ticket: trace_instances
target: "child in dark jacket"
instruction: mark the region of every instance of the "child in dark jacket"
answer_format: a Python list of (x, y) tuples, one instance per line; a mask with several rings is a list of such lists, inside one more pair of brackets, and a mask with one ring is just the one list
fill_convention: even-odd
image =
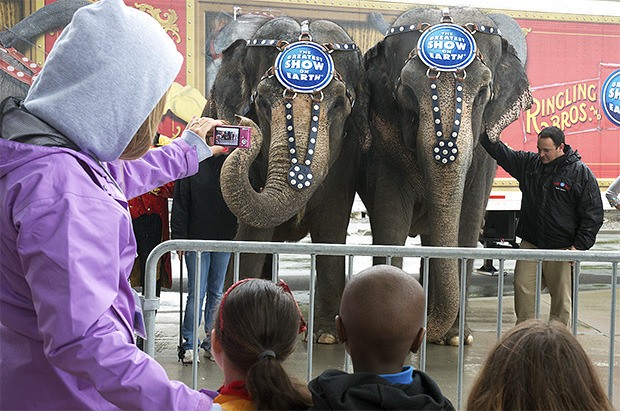
[(354, 373), (350, 374), (336, 370), (327, 370), (309, 383), (315, 409), (403, 409), (454, 410), (452, 403), (444, 397), (436, 383), (427, 374), (404, 365), (409, 352), (417, 352), (421, 344), (426, 330), (423, 326), (425, 305), (424, 290), (414, 277), (395, 267), (378, 264), (353, 276), (346, 286), (341, 299), (340, 312), (336, 317), (336, 327), (339, 339), (343, 343), (352, 360)]

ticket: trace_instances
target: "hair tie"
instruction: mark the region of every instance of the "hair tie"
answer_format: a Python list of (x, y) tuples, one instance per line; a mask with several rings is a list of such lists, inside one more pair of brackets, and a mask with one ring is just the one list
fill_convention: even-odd
[(276, 358), (276, 354), (273, 351), (269, 350), (264, 350), (258, 357), (258, 359), (259, 361), (266, 357)]

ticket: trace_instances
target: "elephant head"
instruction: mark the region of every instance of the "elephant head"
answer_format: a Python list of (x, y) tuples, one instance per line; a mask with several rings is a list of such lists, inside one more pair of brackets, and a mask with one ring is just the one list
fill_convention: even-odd
[[(223, 52), (222, 64), (212, 91), (211, 115), (233, 122), (236, 114), (242, 114), (253, 120), (260, 128), (262, 140), (252, 139), (252, 147), (248, 152), (238, 149), (230, 154), (221, 171), (222, 193), (231, 210), (242, 222), (257, 228), (276, 227), (304, 210), (309, 200), (325, 180), (334, 162), (344, 159), (340, 149), (357, 136), (367, 139), (368, 130), (366, 113), (368, 97), (367, 85), (361, 54), (345, 31), (333, 22), (321, 20), (300, 24), (289, 17), (279, 17), (268, 21), (259, 28), (251, 41), (238, 40)], [(331, 63), (333, 74), (330, 82), (329, 68)], [(261, 143), (259, 150), (254, 146)]]
[[(521, 111), (531, 106), (531, 93), (523, 65), (509, 41), (501, 35), (501, 29), (489, 15), (473, 8), (456, 8), (444, 11), (437, 9), (413, 9), (402, 14), (387, 32), (386, 38), (366, 53), (366, 65), (371, 91), (370, 114), (373, 132), (373, 150), (395, 153), (394, 147), (402, 147), (403, 153), (396, 153), (392, 161), (397, 167), (400, 163), (402, 173), (419, 173), (409, 180), (423, 187), (407, 187), (402, 189), (416, 194), (408, 196), (423, 204), (413, 204), (414, 213), (421, 208), (426, 210), (424, 230), (417, 230), (412, 222), (410, 235), (423, 234), (423, 244), (433, 246), (475, 246), (495, 167), (489, 156), (479, 147), (478, 138), (485, 130), (492, 140), (498, 139), (502, 130), (519, 117)], [(432, 260), (430, 267), (429, 300), (429, 340), (441, 338), (452, 325), (458, 312), (458, 266), (455, 260)], [(471, 201), (471, 196), (477, 196), (477, 213), (462, 218), (474, 218), (470, 234), (464, 236), (461, 212), (464, 202)], [(485, 190), (470, 190), (471, 183), (489, 189)], [(390, 234), (379, 234), (384, 242)], [(459, 241), (468, 235), (473, 241)]]

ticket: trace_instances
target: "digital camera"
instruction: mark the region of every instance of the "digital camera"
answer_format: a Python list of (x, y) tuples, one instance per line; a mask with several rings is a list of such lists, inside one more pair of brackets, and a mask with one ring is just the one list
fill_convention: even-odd
[(216, 126), (214, 129), (214, 144), (222, 146), (233, 147), (248, 148), (250, 147), (251, 127), (241, 126), (226, 125), (222, 126)]

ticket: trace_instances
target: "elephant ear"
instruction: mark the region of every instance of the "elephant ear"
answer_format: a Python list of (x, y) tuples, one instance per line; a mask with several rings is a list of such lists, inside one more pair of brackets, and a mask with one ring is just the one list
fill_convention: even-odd
[(214, 82), (211, 98), (211, 114), (217, 114), (217, 117), (232, 123), (235, 118), (235, 114), (244, 114), (249, 103), (251, 95), (251, 89), (247, 79), (249, 78), (245, 70), (245, 59), (247, 51), (247, 42), (243, 39), (239, 39), (232, 43), (222, 54), (222, 61), (220, 69)]
[(364, 152), (370, 148), (372, 137), (371, 139), (369, 120), (368, 116), (370, 93), (370, 89), (363, 62), (363, 57), (358, 52), (359, 71), (357, 84), (355, 86), (355, 99), (351, 114), (348, 118), (346, 127), (354, 136), (358, 136), (360, 146)]
[(394, 127), (398, 127), (399, 123), (398, 118), (398, 110), (395, 99), (393, 82), (389, 75), (390, 71), (385, 56), (385, 46), (384, 41), (380, 41), (374, 46), (368, 50), (364, 56), (364, 63), (370, 89), (369, 110), (369, 115), (371, 130), (373, 139), (380, 134), (384, 138), (389, 138), (394, 135)]
[(527, 46), (525, 36), (523, 30), (519, 25), (518, 22), (508, 15), (500, 13), (489, 13), (488, 15), (494, 22), (496, 26), (502, 33), (502, 37), (508, 41), (514, 48), (519, 59), (524, 67), (526, 67), (527, 55)]
[(483, 115), (486, 126), (486, 131), (491, 141), (496, 142), (500, 137), (500, 132), (513, 122), (517, 120), (521, 112), (530, 108), (532, 104), (532, 97), (528, 79), (524, 68), (514, 48), (506, 40), (502, 38), (502, 53), (498, 62), (495, 67), (492, 98), (486, 107)]
[(384, 36), (389, 29), (391, 25), (387, 22), (382, 14), (377, 12), (372, 12), (368, 14), (368, 19), (372, 26)]
[[(59, 0), (53, 3), (47, 4), (16, 24), (11, 29), (0, 32), (0, 44), (4, 47), (14, 47), (18, 45), (18, 41), (28, 45), (39, 35), (53, 30), (63, 28), (68, 25), (72, 18), (74, 13), (80, 8), (92, 3), (88, 0)], [(7, 29), (3, 24), (1, 29)]]

